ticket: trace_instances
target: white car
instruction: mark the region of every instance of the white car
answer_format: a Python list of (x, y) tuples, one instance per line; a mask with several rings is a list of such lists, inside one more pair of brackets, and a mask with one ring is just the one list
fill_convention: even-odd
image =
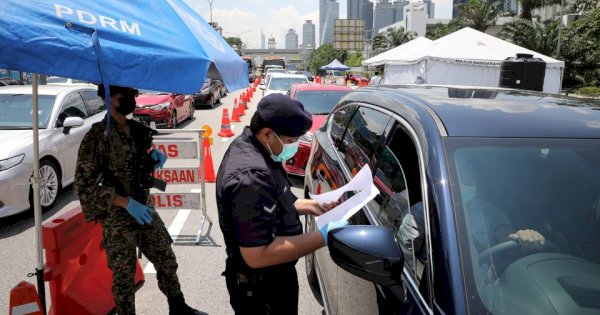
[(49, 76), (46, 80), (47, 84), (50, 85), (86, 85), (95, 86), (95, 85), (87, 81), (80, 80), (76, 79), (60, 77), (56, 76)]
[[(102, 99), (96, 95), (96, 89), (90, 86), (42, 85), (39, 89), (39, 141), (41, 186), (40, 191), (41, 202), (43, 209), (49, 209), (54, 205), (61, 189), (74, 181), (76, 161), (81, 140), (94, 123), (102, 120), (106, 112)], [(32, 86), (8, 86), (0, 89), (0, 138), (2, 142), (0, 149), (0, 218), (26, 211), (32, 206), (32, 191), (30, 180), (33, 173), (32, 105)]]
[(309, 82), (306, 76), (302, 74), (284, 74), (276, 73), (274, 74), (270, 74), (270, 79), (266, 86), (261, 88), (264, 92), (264, 96), (275, 93), (286, 94), (290, 90), (292, 85), (296, 83), (309, 83)]

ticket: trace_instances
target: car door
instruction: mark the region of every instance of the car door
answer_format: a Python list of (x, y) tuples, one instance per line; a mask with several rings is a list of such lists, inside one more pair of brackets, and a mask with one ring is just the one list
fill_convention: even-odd
[[(363, 167), (370, 167), (373, 173), (379, 160), (390, 129), (391, 116), (387, 113), (381, 111), (374, 107), (368, 106), (360, 106), (353, 116), (344, 134), (343, 146), (339, 148), (340, 161), (345, 177), (349, 180)], [(337, 314), (378, 314), (377, 287), (372, 283), (357, 277), (337, 266), (337, 277), (336, 289), (337, 293)], [(373, 219), (368, 209), (364, 208), (349, 219), (349, 223), (353, 225), (367, 225), (372, 224)], [(348, 193), (347, 198), (351, 197), (354, 193)], [(329, 262), (333, 264), (332, 259), (328, 257)]]
[(85, 134), (89, 128), (78, 127), (72, 128), (63, 128), (62, 124), (67, 117), (79, 117), (85, 120), (89, 115), (88, 110), (80, 93), (74, 92), (64, 98), (58, 115), (54, 127), (57, 131), (53, 140), (56, 141), (62, 155), (62, 160), (60, 161), (62, 172), (62, 178), (64, 182), (69, 183), (73, 180), (79, 147), (82, 140)]

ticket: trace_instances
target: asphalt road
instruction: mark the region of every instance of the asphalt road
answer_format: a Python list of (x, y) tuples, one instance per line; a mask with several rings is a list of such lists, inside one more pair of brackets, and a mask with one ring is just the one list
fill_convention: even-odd
[[(225, 251), (223, 239), (219, 226), (215, 195), (215, 185), (208, 183), (206, 187), (207, 211), (214, 224), (209, 236), (199, 245), (195, 245), (195, 235), (199, 227), (200, 213), (199, 209), (179, 210), (157, 210), (175, 240), (174, 247), (179, 266), (178, 274), (186, 300), (191, 306), (211, 314), (233, 314), (224, 280), (221, 274), (225, 267)], [(0, 314), (8, 311), (10, 289), (22, 280), (27, 280), (35, 284), (35, 278), (27, 278), (27, 274), (34, 271), (36, 264), (35, 236), (33, 215), (29, 212), (0, 220), (0, 268), (2, 276), (0, 280)], [(221, 127), (222, 108), (227, 108), (230, 116), (234, 100), (242, 92), (237, 90), (222, 99), (222, 104), (216, 105), (214, 109), (200, 108), (196, 110), (193, 119), (180, 124), (180, 129), (197, 129), (206, 124), (212, 127), (214, 143), (211, 149), (214, 166), (216, 171), (229, 144), (235, 138), (221, 138), (216, 135)], [(145, 272), (145, 282), (136, 295), (137, 314), (169, 314), (166, 299), (159, 290), (152, 266), (148, 266), (148, 262), (144, 257), (140, 262)], [(299, 314), (321, 314), (324, 310), (315, 300), (307, 283), (303, 258), (297, 264), (300, 285)], [(72, 185), (64, 190), (55, 207), (43, 214), (44, 223), (79, 205), (77, 198), (73, 192)], [(232, 123), (233, 131), (237, 137), (249, 122), (261, 93), (258, 89), (245, 116), (241, 117), (242, 123)], [(169, 159), (166, 166), (176, 166), (179, 161)], [(301, 189), (293, 188), (293, 192), (301, 198)], [(46, 285), (47, 304), (50, 304), (48, 285)], [(190, 190), (201, 188), (190, 185)]]

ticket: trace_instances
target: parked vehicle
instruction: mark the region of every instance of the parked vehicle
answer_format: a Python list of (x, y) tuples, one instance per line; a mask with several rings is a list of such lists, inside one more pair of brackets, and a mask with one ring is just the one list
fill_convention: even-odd
[[(83, 137), (95, 122), (101, 121), (105, 115), (105, 109), (102, 99), (96, 95), (96, 88), (76, 86), (42, 86), (38, 88), (39, 98), (39, 143), (41, 184), (40, 191), (40, 199), (43, 210), (50, 209), (55, 203), (62, 188), (73, 183), (79, 146)], [(30, 180), (33, 173), (32, 106), (32, 86), (8, 86), (0, 89), (0, 137), (2, 144), (0, 148), (0, 218), (26, 211), (32, 206), (32, 191)]]
[(308, 71), (301, 71), (298, 73), (303, 74), (307, 77), (310, 82), (314, 82), (314, 77), (312, 73)]
[(266, 86), (260, 88), (264, 91), (263, 96), (275, 93), (286, 94), (291, 88), (292, 84), (301, 83), (308, 83), (308, 79), (304, 75), (294, 74), (283, 74), (278, 73), (274, 74), (268, 74), (268, 82)]
[(60, 77), (56, 76), (51, 76), (46, 79), (47, 84), (52, 85), (82, 85), (80, 84), (89, 85), (94, 85), (87, 81), (69, 78)]
[(211, 108), (213, 108), (215, 104), (220, 103), (221, 96), (223, 95), (222, 92), (224, 85), (222, 81), (210, 78), (206, 78), (204, 83), (202, 87), (198, 93), (194, 94), (193, 101), (194, 105), (207, 105)]
[[(307, 275), (313, 289), (322, 300), (328, 314), (577, 314), (599, 312), (600, 268), (600, 103), (528, 91), (497, 89), (420, 86), (361, 88), (344, 97), (329, 116), (324, 126), (316, 132), (305, 178), (305, 193), (324, 193), (344, 185), (364, 166), (371, 168), (374, 184), (381, 192), (348, 221), (351, 225), (329, 233), (329, 245), (306, 257)], [(510, 232), (533, 230), (546, 240), (535, 243), (514, 240), (521, 232), (509, 237)], [(315, 231), (315, 217), (306, 219), (306, 231)], [(343, 202), (355, 193), (350, 192), (341, 197)]]
[(146, 123), (153, 121), (158, 126), (162, 124), (166, 124), (167, 128), (175, 129), (180, 122), (193, 117), (195, 108), (193, 102), (192, 96), (188, 95), (169, 93), (142, 89), (136, 99), (136, 108), (133, 113), (133, 118)]
[(313, 123), (310, 131), (299, 139), (299, 147), (297, 153), (289, 160), (285, 162), (284, 167), (289, 174), (300, 176), (304, 176), (305, 168), (311, 148), (314, 133), (323, 123), (328, 115), (339, 100), (353, 90), (346, 86), (322, 84), (317, 84), (306, 83), (302, 84), (293, 84), (290, 91), (290, 97), (301, 102), (306, 110), (312, 114), (312, 119)]
[(350, 82), (351, 83), (355, 85), (367, 85), (369, 81), (369, 79), (364, 76), (360, 74), (350, 73), (347, 77)]

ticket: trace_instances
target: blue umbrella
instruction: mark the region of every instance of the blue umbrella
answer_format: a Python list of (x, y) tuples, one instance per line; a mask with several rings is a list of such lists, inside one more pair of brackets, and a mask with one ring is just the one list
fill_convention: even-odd
[[(186, 94), (195, 93), (200, 89), (207, 75), (223, 80), (230, 92), (248, 86), (247, 65), (212, 27), (184, 3), (180, 0), (142, 0), (128, 1), (118, 0), (90, 1), (70, 0), (1, 0), (0, 8), (0, 68), (4, 68), (72, 78), (115, 85)], [(33, 126), (34, 168), (33, 185), (38, 264), (36, 270), (39, 295), (45, 308), (41, 227), (41, 210), (39, 202), (39, 158), (36, 75), (34, 77)]]
[(0, 35), (0, 68), (12, 69), (124, 86), (187, 94), (198, 92), (210, 70), (212, 77), (222, 78), (229, 91), (233, 91), (248, 86), (247, 65), (215, 30), (194, 11), (180, 0), (147, 0), (125, 1), (114, 0), (96, 1), (62, 0), (51, 1), (43, 0), (2, 0), (0, 4)]

